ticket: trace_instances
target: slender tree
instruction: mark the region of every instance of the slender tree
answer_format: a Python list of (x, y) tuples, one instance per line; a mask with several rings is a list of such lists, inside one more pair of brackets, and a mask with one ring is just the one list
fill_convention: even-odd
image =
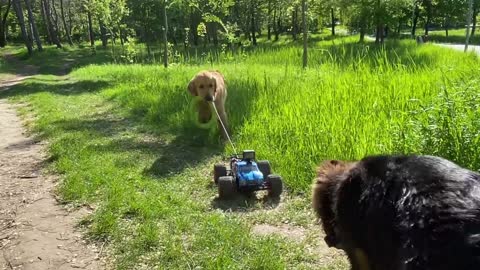
[[(2, 15), (0, 23), (0, 47), (5, 47), (7, 42), (6, 36), (7, 18), (10, 11), (11, 5), (11, 0), (8, 0), (4, 11), (3, 10), (3, 3), (0, 3), (0, 13)], [(2, 12), (2, 10), (3, 12), (3, 15)]]
[(99, 20), (100, 32), (101, 36), (102, 46), (104, 48), (106, 48), (108, 43), (107, 30), (106, 25), (105, 27), (105, 22), (103, 20)]
[(413, 0), (412, 18), (412, 24), (411, 35), (412, 39), (415, 39), (416, 34), (416, 30), (419, 14), (419, 8), (417, 2), (417, 0)]
[(58, 15), (55, 3), (55, 0), (51, 0), (51, 3), (49, 3), (51, 15), (51, 17), (55, 31), (57, 32), (57, 36), (60, 37), (59, 30), (60, 29), (58, 21)]
[(164, 21), (163, 40), (164, 45), (163, 60), (164, 67), (167, 68), (168, 66), (168, 27), (167, 8), (167, 0), (164, 0), (164, 4), (162, 5), (163, 17)]
[(297, 35), (298, 17), (298, 5), (295, 4), (294, 8), (292, 12), (292, 36), (293, 40), (295, 40), (297, 39)]
[(41, 0), (40, 3), (40, 8), (43, 24), (44, 22), (44, 27), (46, 30), (46, 38), (47, 42), (49, 45), (53, 44), (52, 39), (52, 35), (51, 31), (46, 14), (44, 2), (45, 1)]
[(88, 28), (89, 34), (89, 38), (91, 47), (93, 47), (95, 46), (95, 42), (93, 28), (92, 16), (92, 12), (89, 10), (87, 10)]
[(52, 11), (51, 9), (49, 0), (42, 0), (45, 11), (45, 16), (51, 37), (52, 42), (58, 47), (56, 48), (61, 48), (62, 46), (59, 39), (58, 32), (54, 25), (52, 21)]
[(427, 35), (429, 34), (429, 30), (433, 14), (432, 0), (424, 0), (424, 4), (426, 13), (425, 32), (425, 35)]
[(29, 55), (33, 55), (33, 49), (30, 41), (29, 40), (26, 27), (25, 22), (23, 11), (20, 0), (13, 0), (13, 5), (20, 27), (22, 34), (23, 39), (28, 51)]
[(476, 30), (477, 18), (479, 10), (476, 2), (475, 1), (473, 9), (472, 22), (472, 26), (471, 35), (469, 36), (473, 37), (475, 34)]
[(31, 5), (30, 0), (24, 0), (28, 15), (28, 19), (31, 26), (32, 34), (37, 46), (37, 49), (40, 51), (44, 50), (43, 49), (40, 37), (38, 30), (33, 13)]
[(308, 57), (308, 42), (307, 38), (308, 38), (307, 18), (307, 2), (306, 0), (302, 0), (302, 15), (303, 35), (303, 68), (305, 68), (307, 67)]
[(332, 6), (331, 11), (331, 28), (332, 36), (335, 36), (335, 22), (334, 9)]
[(272, 16), (272, 0), (268, 0), (268, 4), (267, 21), (267, 39), (270, 40), (271, 40), (272, 21), (271, 14)]
[(61, 17), (63, 24), (65, 32), (66, 38), (67, 36), (68, 43), (72, 46), (73, 46), (73, 42), (71, 36), (69, 27), (67, 25), (66, 18), (64, 10), (64, 5), (63, 1), (65, 0), (59, 0), (60, 2), (60, 7)]
[(468, 10), (466, 20), (467, 24), (466, 25), (466, 40), (465, 45), (464, 52), (467, 52), (469, 44), (470, 36), (470, 27), (472, 19), (473, 11), (473, 0), (469, 0), (468, 3)]
[(256, 5), (255, 0), (250, 0), (250, 13), (251, 23), (250, 27), (252, 38), (252, 43), (255, 47), (257, 45), (256, 30), (256, 19), (255, 21), (256, 13)]

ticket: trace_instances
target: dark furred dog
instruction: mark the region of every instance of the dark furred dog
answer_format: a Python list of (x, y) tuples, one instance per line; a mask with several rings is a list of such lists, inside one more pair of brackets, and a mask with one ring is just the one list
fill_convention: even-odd
[(313, 207), (321, 221), (326, 235), (325, 240), (328, 245), (343, 249), (347, 254), (353, 269), (370, 270), (467, 270), (480, 269), (480, 175), (439, 157), (410, 155), (412, 156), (371, 156), (355, 162), (328, 161), (319, 166), (318, 173), (313, 186)]

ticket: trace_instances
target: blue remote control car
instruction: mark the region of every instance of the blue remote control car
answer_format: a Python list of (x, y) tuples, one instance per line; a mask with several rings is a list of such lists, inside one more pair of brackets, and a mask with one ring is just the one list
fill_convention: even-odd
[(261, 190), (268, 190), (269, 196), (275, 197), (279, 197), (283, 190), (282, 178), (278, 175), (272, 174), (270, 165), (268, 161), (255, 161), (255, 151), (251, 150), (244, 150), (241, 158), (234, 154), (230, 159), (230, 164), (229, 168), (223, 164), (216, 164), (214, 167), (214, 180), (218, 187), (219, 197), (223, 199), (231, 197), (237, 192), (249, 192)]

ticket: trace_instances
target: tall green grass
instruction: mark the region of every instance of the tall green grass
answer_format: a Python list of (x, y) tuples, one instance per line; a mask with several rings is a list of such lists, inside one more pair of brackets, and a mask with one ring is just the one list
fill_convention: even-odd
[[(281, 48), (270, 51), (253, 52), (242, 61), (227, 64), (217, 63), (210, 66), (175, 66), (166, 70), (160, 67), (107, 65), (103, 66), (92, 66), (75, 71), (74, 76), (79, 78), (115, 82), (113, 86), (102, 93), (118, 102), (132, 113), (142, 117), (158, 128), (167, 129), (174, 134), (202, 134), (187, 121), (189, 96), (186, 90), (187, 81), (199, 70), (205, 68), (217, 68), (225, 74), (229, 93), (227, 104), (229, 118), (233, 129), (233, 139), (240, 149), (252, 148), (256, 150), (259, 157), (271, 160), (274, 170), (283, 175), (289, 188), (298, 191), (305, 191), (311, 182), (314, 166), (323, 159), (331, 158), (344, 159), (357, 159), (369, 154), (400, 152), (433, 153), (450, 156), (446, 151), (436, 151), (433, 146), (423, 146), (422, 136), (431, 137), (429, 129), (414, 130), (409, 127), (414, 118), (408, 112), (419, 110), (421, 106), (440, 107), (449, 100), (437, 98), (440, 93), (475, 92), (478, 88), (470, 81), (480, 73), (475, 67), (479, 63), (475, 55), (463, 54), (432, 46), (417, 47), (412, 41), (393, 42), (384, 47), (378, 47), (348, 42), (318, 46), (310, 51), (310, 68), (304, 71), (298, 65), (302, 50), (296, 47)], [(456, 154), (455, 158), (459, 163), (478, 168), (480, 163), (467, 161), (473, 157)], [(448, 130), (438, 129), (434, 136), (447, 136)], [(448, 115), (447, 119), (455, 127), (460, 124)], [(470, 80), (469, 86), (462, 89), (464, 80)], [(478, 123), (472, 122), (471, 130), (478, 128)], [(472, 152), (479, 151), (478, 146), (472, 145)], [(478, 139), (478, 135), (470, 132), (470, 136)], [(418, 121), (417, 126), (425, 125), (424, 121)], [(479, 112), (468, 108), (470, 114)], [(226, 153), (233, 151), (227, 146)]]

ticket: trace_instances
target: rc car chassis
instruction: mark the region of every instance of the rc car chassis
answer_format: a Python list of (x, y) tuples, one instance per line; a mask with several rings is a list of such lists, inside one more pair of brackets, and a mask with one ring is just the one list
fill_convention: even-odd
[(283, 190), (283, 185), (281, 176), (271, 173), (271, 169), (269, 161), (265, 160), (259, 161), (255, 161), (255, 152), (252, 150), (244, 150), (240, 159), (236, 153), (230, 157), (229, 167), (223, 164), (214, 164), (214, 181), (218, 188), (219, 198), (224, 199), (230, 198), (238, 192), (251, 192), (261, 190), (267, 190), (270, 197), (279, 197)]

